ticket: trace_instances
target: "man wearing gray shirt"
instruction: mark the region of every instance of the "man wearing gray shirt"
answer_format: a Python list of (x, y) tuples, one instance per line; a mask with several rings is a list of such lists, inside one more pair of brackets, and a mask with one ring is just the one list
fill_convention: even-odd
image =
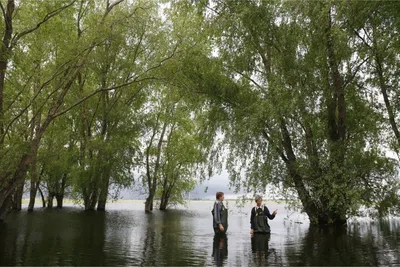
[(213, 226), (215, 234), (219, 234), (226, 233), (228, 226), (228, 214), (227, 210), (223, 204), (224, 197), (224, 193), (222, 192), (217, 192), (216, 195), (216, 200), (212, 211), (213, 219)]

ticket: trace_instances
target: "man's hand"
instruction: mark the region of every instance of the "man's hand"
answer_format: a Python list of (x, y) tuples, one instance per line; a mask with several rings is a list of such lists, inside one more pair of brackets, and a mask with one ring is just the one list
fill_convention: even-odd
[(254, 234), (254, 230), (252, 228), (250, 231), (251, 236), (255, 235)]
[(272, 215), (276, 215), (277, 213), (277, 208), (272, 214)]
[(222, 232), (224, 232), (224, 228), (222, 224), (219, 224), (219, 230)]

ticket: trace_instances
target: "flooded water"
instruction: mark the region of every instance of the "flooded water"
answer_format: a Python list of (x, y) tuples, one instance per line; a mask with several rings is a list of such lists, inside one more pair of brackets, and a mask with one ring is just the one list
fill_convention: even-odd
[(310, 228), (307, 217), (301, 214), (286, 211), (283, 205), (275, 204), (267, 204), (270, 210), (278, 209), (278, 216), (270, 223), (272, 235), (258, 235), (251, 239), (249, 231), (249, 220), (250, 204), (242, 209), (235, 208), (233, 203), (229, 203), (229, 228), (226, 237), (214, 237), (211, 214), (212, 202), (193, 202), (186, 207), (181, 207), (165, 212), (156, 211), (152, 214), (145, 214), (142, 202), (109, 204), (107, 212), (85, 212), (77, 207), (67, 207), (61, 210), (39, 209), (32, 213), (24, 211), (12, 213), (0, 227), (0, 265), (73, 265), (86, 266), (90, 265), (167, 266), (308, 266), (357, 266), (400, 265), (400, 219), (375, 220), (360, 219), (351, 223), (344, 230), (327, 230)]

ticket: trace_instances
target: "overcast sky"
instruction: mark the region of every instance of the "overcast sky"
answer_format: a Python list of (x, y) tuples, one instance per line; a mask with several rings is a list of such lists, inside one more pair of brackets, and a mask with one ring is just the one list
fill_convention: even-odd
[[(234, 194), (233, 190), (229, 190), (229, 180), (227, 172), (223, 172), (219, 175), (216, 175), (205, 181), (201, 184), (198, 184), (192, 192), (191, 191), (190, 198), (192, 199), (196, 198), (205, 199), (215, 199), (216, 192), (221, 191), (225, 193), (225, 197), (228, 198)], [(137, 188), (135, 189), (127, 189), (121, 191), (120, 198), (125, 199), (145, 199), (146, 195), (141, 194)], [(204, 191), (207, 189), (207, 192)]]

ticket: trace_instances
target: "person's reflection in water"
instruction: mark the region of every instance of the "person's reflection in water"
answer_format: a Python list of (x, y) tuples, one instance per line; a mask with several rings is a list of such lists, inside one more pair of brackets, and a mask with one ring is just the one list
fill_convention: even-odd
[(224, 234), (217, 234), (214, 236), (213, 243), (213, 252), (212, 257), (213, 255), (214, 263), (218, 266), (223, 266), (223, 265), (226, 260), (228, 253), (227, 245), (228, 243), (227, 236)]
[(251, 238), (251, 245), (253, 254), (255, 258), (256, 263), (259, 265), (264, 265), (268, 262), (267, 261), (269, 250), (270, 233), (254, 233)]

